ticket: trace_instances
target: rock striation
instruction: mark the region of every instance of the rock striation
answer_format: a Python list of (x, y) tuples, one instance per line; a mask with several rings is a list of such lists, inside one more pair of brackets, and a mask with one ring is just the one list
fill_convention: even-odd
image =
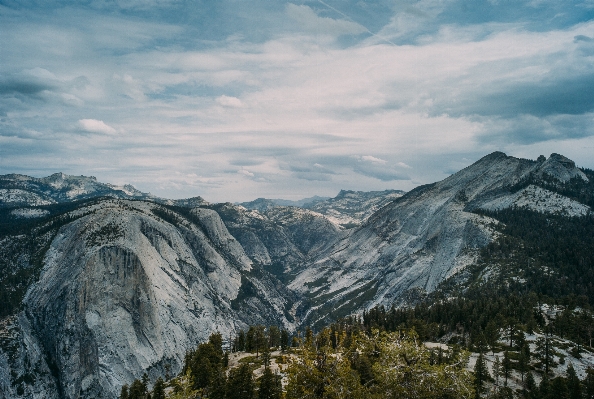
[(587, 181), (587, 177), (566, 158), (553, 153), (547, 160), (534, 161), (510, 157), (500, 152), (495, 152), (440, 182), (420, 187), (389, 203), (375, 213), (360, 227), (351, 231), (298, 273), (289, 286), (307, 299), (301, 303), (306, 322), (312, 324), (379, 304), (404, 303), (409, 297), (433, 291), (442, 282), (475, 261), (479, 250), (493, 240), (495, 219), (472, 212), (480, 209), (502, 209), (514, 206), (533, 210), (579, 216), (590, 212), (589, 207), (532, 185), (519, 190), (523, 182), (545, 180), (550, 183), (563, 184), (574, 178)]

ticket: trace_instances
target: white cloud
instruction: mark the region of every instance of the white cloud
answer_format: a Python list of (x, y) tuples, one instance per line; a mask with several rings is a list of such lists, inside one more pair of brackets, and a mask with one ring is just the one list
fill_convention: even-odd
[[(21, 19), (0, 16), (0, 23), (8, 33), (0, 38), (4, 51), (0, 77), (0, 138), (3, 142), (2, 171), (10, 173), (15, 165), (31, 164), (49, 174), (58, 170), (102, 176), (108, 181), (128, 175), (145, 185), (141, 188), (167, 197), (201, 195), (212, 201), (246, 200), (261, 196), (333, 195), (341, 188), (369, 190), (413, 187), (407, 174), (417, 183), (428, 183), (443, 177), (442, 167), (463, 158), (474, 159), (499, 148), (512, 153), (515, 147), (506, 138), (510, 131), (527, 139), (526, 129), (541, 128), (540, 140), (553, 138), (570, 158), (575, 154), (590, 162), (559, 129), (560, 125), (574, 127), (578, 118), (568, 114), (562, 118), (478, 116), (469, 111), (468, 104), (479, 94), (488, 95), (504, 88), (592, 73), (591, 44), (575, 37), (591, 37), (594, 22), (586, 22), (570, 27), (532, 31), (517, 23), (436, 26), (406, 45), (388, 45), (377, 37), (337, 37), (367, 32), (364, 27), (320, 4), (318, 9), (293, 4), (277, 7), (277, 14), (258, 15), (258, 24), (275, 19), (273, 31), (250, 22), (257, 37), (253, 40), (229, 25), (222, 36), (199, 36), (196, 26), (170, 26), (144, 14), (130, 17), (125, 13), (95, 16), (94, 11), (74, 12), (75, 7), (56, 12), (53, 20), (30, 18), (24, 11)], [(418, 10), (406, 9), (399, 12), (379, 35), (395, 39), (425, 28), (447, 3), (429, 0), (418, 3)], [(534, 147), (546, 155), (546, 141), (540, 146), (523, 142), (527, 158)], [(90, 151), (89, 135), (72, 135), (73, 128), (110, 137), (92, 136), (93, 147)], [(27, 157), (31, 150), (46, 154), (43, 162)], [(97, 119), (79, 119), (90, 114)], [(588, 127), (583, 135), (594, 134)], [(170, 177), (176, 184), (165, 184)]]
[(116, 130), (112, 127), (104, 123), (103, 121), (94, 119), (82, 119), (78, 121), (79, 127), (83, 130), (87, 132), (96, 133), (106, 134), (111, 135), (116, 133)]
[(223, 95), (217, 98), (216, 97), (216, 102), (220, 105), (226, 107), (239, 108), (243, 106), (242, 102), (239, 98)]
[(362, 156), (359, 158), (363, 161), (372, 162), (370, 163), (386, 164), (386, 161), (382, 159), (366, 155), (368, 156)]

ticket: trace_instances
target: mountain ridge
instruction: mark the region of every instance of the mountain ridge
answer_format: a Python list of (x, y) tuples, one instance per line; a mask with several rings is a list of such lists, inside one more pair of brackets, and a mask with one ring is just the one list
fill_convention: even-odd
[[(173, 201), (130, 195), (109, 185), (94, 186), (96, 179), (72, 179), (56, 173), (27, 192), (27, 179), (20, 175), (0, 176), (0, 189), (34, 193), (33, 202), (12, 201), (0, 205), (2, 225), (0, 261), (2, 292), (11, 301), (0, 330), (0, 386), (7, 397), (108, 397), (117, 395), (118, 387), (147, 371), (153, 380), (169, 366), (174, 373), (180, 370), (183, 352), (215, 330), (227, 335), (249, 324), (279, 325), (291, 331), (306, 326), (316, 326), (379, 305), (407, 305), (437, 290), (444, 281), (454, 281), (479, 260), (482, 252), (500, 236), (502, 223), (493, 212), (520, 210), (562, 218), (591, 218), (592, 180), (570, 160), (558, 154), (535, 160), (520, 159), (495, 151), (442, 181), (418, 187), (407, 193), (395, 190), (367, 193), (343, 190), (339, 195), (304, 208), (275, 205), (259, 211), (232, 203), (210, 204), (200, 198)], [(331, 210), (356, 221), (350, 227), (331, 219)], [(11, 212), (19, 209), (48, 211), (27, 219)], [(25, 292), (21, 307), (13, 299)], [(41, 205), (34, 201), (49, 199), (56, 203)], [(46, 193), (52, 186), (56, 194)]]

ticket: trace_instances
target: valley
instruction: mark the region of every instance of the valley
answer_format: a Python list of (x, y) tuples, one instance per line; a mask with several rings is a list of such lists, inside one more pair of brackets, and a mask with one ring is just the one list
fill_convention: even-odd
[[(143, 193), (132, 187), (99, 183), (95, 178), (57, 174), (41, 179), (20, 175), (0, 175), (0, 397), (94, 398), (119, 396), (121, 387), (146, 374), (150, 381), (183, 371), (185, 355), (218, 331), (230, 350), (235, 334), (252, 326), (276, 326), (297, 337), (309, 328), (318, 333), (334, 323), (357, 317), (363, 331), (377, 329), (388, 332), (414, 329), (422, 340), (463, 347), (477, 354), (491, 352), (487, 364), (492, 370), (495, 353), (522, 353), (516, 335), (525, 334), (534, 353), (537, 338), (548, 334), (557, 341), (556, 366), (550, 378), (563, 374), (571, 363), (585, 380), (592, 358), (594, 254), (594, 173), (557, 154), (532, 160), (516, 158), (496, 151), (442, 181), (418, 187), (407, 193), (396, 190), (366, 192), (342, 190), (335, 198), (318, 197), (299, 203), (260, 199), (247, 204), (210, 203), (199, 197), (174, 201)], [(539, 384), (546, 374), (536, 357), (530, 364)], [(496, 329), (497, 339), (489, 341), (487, 332)], [(473, 368), (478, 355), (472, 355), (469, 367)]]

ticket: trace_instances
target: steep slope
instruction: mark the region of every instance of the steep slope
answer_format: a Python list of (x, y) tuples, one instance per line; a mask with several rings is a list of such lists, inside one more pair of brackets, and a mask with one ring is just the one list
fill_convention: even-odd
[(240, 242), (246, 253), (254, 262), (263, 266), (279, 277), (286, 280), (291, 272), (299, 265), (316, 256), (323, 249), (335, 242), (341, 235), (340, 229), (322, 215), (312, 211), (294, 207), (287, 207), (275, 206), (263, 211), (249, 210), (241, 206), (226, 203), (209, 206), (220, 214), (231, 234)]
[[(68, 216), (76, 219), (60, 228), (45, 255), (44, 266), (38, 282), (31, 286), (24, 300), (24, 312), (11, 324), (19, 333), (3, 344), (0, 362), (8, 366), (6, 373), (0, 373), (0, 381), (10, 380), (8, 395), (20, 387), (28, 397), (34, 397), (34, 392), (48, 390), (45, 397), (116, 397), (122, 385), (147, 372), (152, 380), (164, 374), (167, 366), (174, 374), (180, 370), (185, 352), (217, 330), (225, 335), (249, 324), (276, 324), (291, 329), (293, 324), (287, 317), (292, 297), (272, 276), (254, 266), (237, 241), (230, 235), (216, 212), (209, 209), (193, 209), (187, 217), (153, 203), (119, 200), (107, 200), (69, 212)], [(23, 376), (34, 374), (36, 369), (52, 371), (21, 387), (17, 381)], [(5, 347), (19, 348), (9, 353)], [(35, 358), (36, 362), (21, 360)]]
[(306, 208), (324, 215), (330, 220), (341, 227), (350, 228), (355, 227), (360, 225), (370, 216), (385, 205), (402, 196), (406, 192), (399, 190), (390, 190), (365, 192), (359, 191), (341, 190), (336, 197), (304, 206)]
[[(418, 188), (387, 205), (371, 216), (360, 228), (356, 229), (326, 252), (314, 263), (300, 272), (289, 287), (309, 298), (302, 305), (309, 323), (329, 317), (337, 317), (368, 306), (404, 302), (413, 294), (434, 291), (439, 283), (476, 261), (479, 249), (487, 245), (493, 238), (495, 219), (471, 212), (491, 204), (496, 199), (505, 206), (537, 206), (529, 202), (518, 202), (514, 191), (528, 181), (552, 181), (563, 184), (573, 178), (588, 179), (568, 158), (555, 154), (546, 160), (542, 157), (537, 161), (519, 159), (496, 152), (440, 182)], [(586, 205), (579, 208), (569, 199), (554, 198), (555, 206), (538, 208), (544, 212), (590, 212)], [(502, 198), (516, 198), (505, 202)]]

